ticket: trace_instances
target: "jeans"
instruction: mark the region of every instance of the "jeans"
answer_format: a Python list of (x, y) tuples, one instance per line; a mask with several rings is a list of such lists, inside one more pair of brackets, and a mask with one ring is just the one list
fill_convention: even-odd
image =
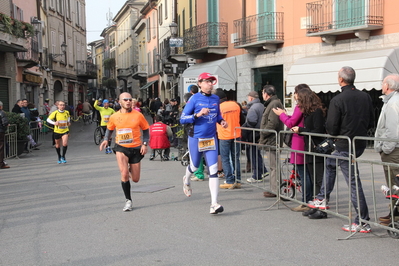
[(250, 154), (250, 159), (252, 166), (253, 173), (252, 178), (259, 180), (262, 180), (262, 174), (266, 172), (267, 172), (267, 170), (263, 162), (263, 158), (261, 154), (259, 149), (255, 146), (249, 145), (246, 149), (247, 154), (251, 153)]
[[(236, 182), (241, 182), (241, 177), (240, 160), (239, 162), (240, 154), (240, 147), (239, 143), (235, 143), (234, 139), (229, 140), (219, 140), (219, 145), (223, 168), (227, 184), (232, 184)], [(240, 137), (235, 140), (240, 141)], [(234, 172), (236, 173), (234, 176)]]
[[(359, 172), (357, 164), (351, 164), (351, 175), (349, 180), (349, 160), (338, 160), (337, 164), (339, 165), (343, 174), (348, 185), (350, 180), (351, 200), (352, 204), (357, 214), (355, 218), (354, 223), (359, 224), (359, 212), (360, 210), (360, 215), (363, 220), (369, 220), (369, 214), (367, 205), (363, 190), (361, 181), (359, 177)], [(321, 199), (325, 198), (328, 200), (331, 193), (333, 189), (335, 184), (336, 174), (336, 159), (332, 158), (327, 158), (326, 163), (326, 174), (325, 183), (323, 179), (323, 183), (317, 198), (321, 200)], [(346, 151), (339, 151), (337, 150), (332, 153), (332, 155), (348, 158), (350, 153)], [(356, 151), (356, 158), (362, 155), (365, 149), (361, 149)], [(356, 191), (358, 190), (359, 200), (358, 202), (357, 197)], [(356, 187), (356, 181), (357, 179), (358, 186), (357, 190)], [(356, 178), (355, 180), (355, 170), (356, 172)]]
[(313, 200), (313, 184), (311, 178), (311, 176), (306, 165), (302, 165), (298, 164), (296, 166), (296, 171), (298, 175), (299, 175), (301, 179), (302, 191), (302, 202), (306, 203)]

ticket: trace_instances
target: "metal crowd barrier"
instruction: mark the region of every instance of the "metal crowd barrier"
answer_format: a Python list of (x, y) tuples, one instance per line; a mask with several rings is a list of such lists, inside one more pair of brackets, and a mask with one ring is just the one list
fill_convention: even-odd
[[(291, 152), (304, 155), (306, 164), (306, 155), (315, 158), (323, 158), (323, 164), (326, 165), (327, 158), (334, 160), (336, 169), (335, 184), (330, 196), (329, 203), (330, 209), (324, 211), (329, 214), (340, 218), (348, 220), (348, 225), (352, 223), (354, 212), (351, 200), (351, 192), (350, 179), (352, 166), (358, 165), (359, 173), (355, 171), (355, 176), (357, 205), (359, 206), (359, 185), (357, 177), (360, 179), (368, 207), (369, 211), (370, 221), (362, 220), (360, 210), (359, 211), (359, 222), (367, 223), (373, 226), (385, 229), (389, 232), (392, 237), (399, 238), (399, 223), (394, 223), (389, 226), (380, 225), (377, 217), (389, 212), (388, 203), (380, 189), (381, 185), (385, 183), (385, 178), (382, 166), (399, 168), (399, 164), (381, 162), (381, 160), (375, 160), (369, 159), (370, 153), (364, 154), (358, 158), (352, 154), (356, 154), (356, 140), (363, 140), (370, 141), (381, 140), (397, 142), (399, 140), (391, 139), (377, 139), (369, 137), (357, 137), (352, 141), (346, 136), (333, 136), (325, 134), (307, 133), (303, 133), (304, 137), (309, 139), (309, 146), (312, 142), (312, 138), (316, 137), (340, 139), (347, 140), (349, 147), (349, 157), (337, 156), (333, 154), (323, 154), (310, 151), (302, 151), (294, 150), (284, 145), (279, 145), (282, 141), (283, 133), (293, 134), (293, 131), (283, 131), (277, 132), (273, 130), (263, 130), (250, 128), (240, 127), (241, 130), (246, 130), (250, 131), (254, 139), (257, 133), (263, 131), (274, 135), (277, 140), (275, 146), (265, 145), (261, 145), (257, 143), (243, 140), (238, 140), (235, 142), (240, 144), (241, 155), (240, 162), (241, 169), (246, 169), (246, 163), (248, 159), (252, 162), (255, 158), (254, 166), (258, 167), (261, 162), (267, 166), (269, 172), (270, 161), (268, 157), (269, 151), (276, 151), (276, 162), (277, 168), (276, 175), (277, 191), (272, 191), (270, 187), (270, 181), (271, 175), (267, 176), (260, 182), (247, 182), (248, 178), (252, 177), (253, 173), (252, 167), (250, 172), (244, 171), (241, 175), (241, 182), (254, 186), (277, 195), (276, 200), (268, 209), (276, 205), (285, 204), (284, 201), (291, 201), (300, 204), (307, 205), (302, 200), (302, 191), (306, 186), (306, 180), (299, 181), (295, 174), (299, 172), (296, 165), (291, 165), (288, 159)], [(340, 168), (340, 161), (348, 161), (349, 165), (349, 184), (346, 183)], [(282, 187), (293, 175), (292, 190), (288, 191)], [(313, 178), (312, 196), (317, 195), (316, 186)], [(391, 197), (389, 201), (391, 210), (395, 200)], [(314, 163), (311, 171), (314, 177), (316, 171)], [(323, 182), (325, 185), (326, 175), (326, 171), (324, 167)], [(349, 238), (358, 232), (350, 232)], [(390, 188), (394, 184), (385, 184)], [(253, 156), (260, 156), (260, 160)], [(262, 175), (266, 172), (262, 170)]]
[(5, 159), (6, 159), (18, 156), (17, 155), (17, 125), (13, 124), (9, 125), (5, 134), (5, 143), (4, 147), (5, 151)]

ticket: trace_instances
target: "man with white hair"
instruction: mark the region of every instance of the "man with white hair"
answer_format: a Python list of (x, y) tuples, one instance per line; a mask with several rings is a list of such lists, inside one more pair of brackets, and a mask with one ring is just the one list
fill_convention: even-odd
[(8, 120), (6, 115), (4, 111), (3, 110), (3, 104), (0, 100), (0, 168), (3, 169), (9, 168), (11, 167), (4, 163), (4, 152), (5, 136), (5, 132), (7, 128), (8, 124)]
[[(390, 74), (383, 80), (382, 87), (382, 97), (383, 105), (377, 125), (375, 136), (376, 138), (399, 139), (399, 74)], [(399, 164), (399, 141), (395, 142), (385, 141), (374, 141), (374, 150), (380, 154), (382, 162)], [(395, 185), (399, 185), (399, 184), (395, 183), (395, 176), (399, 174), (399, 168), (384, 166), (384, 172), (387, 186), (391, 188)], [(397, 208), (394, 208), (394, 214), (389, 213), (388, 215), (380, 218), (381, 224), (388, 226), (392, 221), (390, 220), (399, 221), (399, 212)]]

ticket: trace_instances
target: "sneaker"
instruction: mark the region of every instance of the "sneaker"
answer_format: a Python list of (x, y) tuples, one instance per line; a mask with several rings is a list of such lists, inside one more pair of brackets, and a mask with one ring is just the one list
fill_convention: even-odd
[(225, 175), (223, 170), (219, 171), (217, 171), (217, 174), (218, 178), (224, 178)]
[(58, 161), (58, 164), (61, 164), (62, 163), (62, 159), (61, 157)]
[(183, 190), (184, 194), (188, 197), (190, 197), (192, 193), (192, 188), (191, 190), (190, 184), (185, 184), (185, 176), (183, 176)]
[(308, 206), (311, 208), (328, 209), (329, 209), (329, 205), (328, 207), (326, 199), (324, 199), (320, 200), (316, 198), (316, 199), (312, 200), (314, 201), (309, 201)]
[(165, 161), (169, 161), (169, 157), (165, 156), (163, 156), (163, 160)]
[(308, 218), (311, 219), (320, 219), (327, 218), (327, 213), (323, 211), (317, 209), (313, 209), (311, 210), (315, 210), (317, 211), (313, 213), (308, 215)]
[(369, 224), (359, 225), (355, 223), (350, 224), (352, 225), (344, 225), (342, 228), (342, 230), (349, 232), (369, 233), (371, 232), (371, 229)]
[(199, 178), (195, 176), (194, 176), (189, 179), (192, 181), (204, 181), (204, 178)]
[(61, 157), (61, 163), (67, 163), (66, 159), (63, 157)]
[(251, 177), (252, 178), (248, 178), (247, 181), (247, 182), (252, 183), (256, 183), (264, 181), (261, 179), (255, 179)]
[(269, 176), (269, 172), (266, 172), (262, 174), (262, 179), (263, 179)]
[(152, 154), (149, 159), (149, 160), (153, 160), (154, 158), (154, 156)]
[(133, 207), (132, 206), (132, 201), (127, 199), (125, 205), (123, 209), (124, 212), (131, 211), (132, 211)]
[(221, 204), (216, 203), (216, 204), (211, 205), (210, 210), (210, 214), (213, 214), (222, 213), (224, 210), (223, 206), (219, 205)]
[(290, 209), (293, 211), (298, 212), (304, 212), (309, 210), (311, 209), (307, 206), (302, 204), (298, 206)]

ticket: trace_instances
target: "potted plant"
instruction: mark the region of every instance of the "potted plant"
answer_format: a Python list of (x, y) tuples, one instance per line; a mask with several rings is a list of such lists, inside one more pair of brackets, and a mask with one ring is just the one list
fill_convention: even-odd
[(24, 24), (20, 21), (18, 20), (14, 20), (13, 33), (16, 37), (20, 38), (24, 38), (25, 36), (24, 30), (23, 28)]
[(17, 132), (16, 138), (17, 140), (17, 155), (21, 155), (25, 148), (25, 146), (28, 140), (27, 136), (30, 134), (30, 130), (29, 126), (25, 117), (23, 117), (19, 114), (11, 112), (6, 112), (6, 115), (9, 122), (9, 125), (16, 125), (16, 127), (14, 126), (10, 126), (9, 129), (9, 133)]

